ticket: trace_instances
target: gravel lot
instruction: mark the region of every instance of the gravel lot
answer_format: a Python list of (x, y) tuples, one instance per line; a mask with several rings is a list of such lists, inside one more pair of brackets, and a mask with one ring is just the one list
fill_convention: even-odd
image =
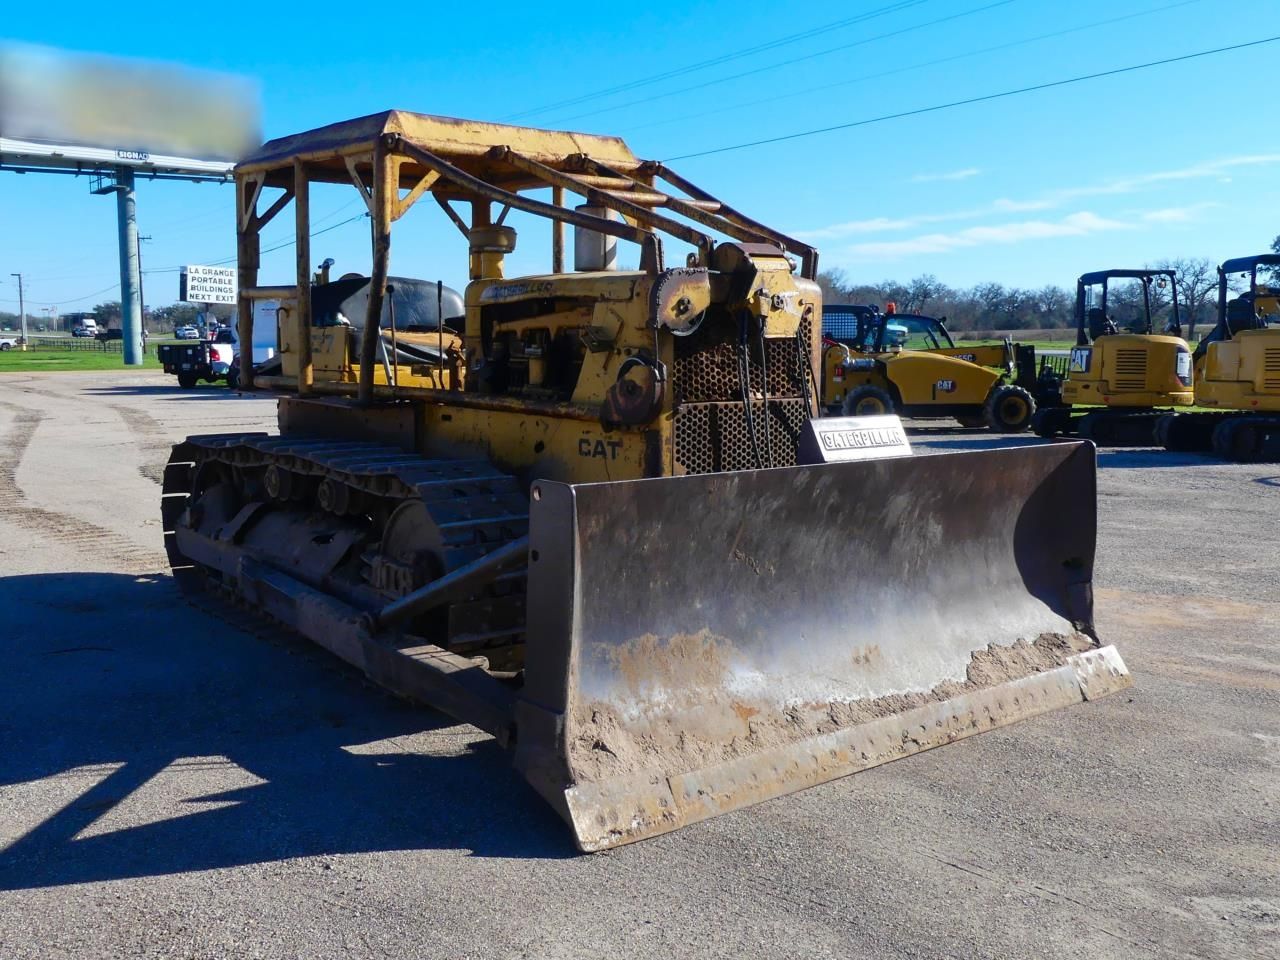
[[(274, 403), (209, 387), (186, 393), (158, 373), (8, 375), (0, 379), (0, 915), (0, 958), (55, 957), (928, 957), (983, 958), (1280, 957), (1280, 522), (1280, 466), (1237, 466), (1149, 451), (1102, 452), (1098, 632), (1119, 646), (1137, 681), (1130, 693), (1062, 711), (606, 854), (577, 856), (563, 826), (509, 768), (503, 753), (476, 731), (389, 698), (319, 651), (274, 632), (240, 630), (181, 603), (162, 569), (157, 480), (170, 443), (186, 434), (274, 428)], [(931, 430), (917, 444), (958, 447), (1027, 441)]]

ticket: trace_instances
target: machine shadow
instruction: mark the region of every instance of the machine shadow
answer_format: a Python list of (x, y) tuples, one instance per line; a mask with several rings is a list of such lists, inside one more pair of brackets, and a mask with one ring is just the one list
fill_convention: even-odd
[(1135, 468), (1162, 468), (1202, 466), (1220, 466), (1224, 461), (1208, 453), (1174, 453), (1161, 448), (1099, 448), (1098, 453), (1098, 467), (1107, 468), (1114, 467), (1130, 469)]
[(477, 731), (384, 694), (324, 652), (283, 635), (252, 636), (182, 602), (168, 577), (81, 573), (0, 578), (0, 657), (13, 667), (0, 674), (0, 833), (0, 889), (21, 889), (201, 870), (298, 857), (426, 848), (467, 849), (480, 856), (554, 858), (575, 856), (570, 832), (513, 770), (504, 751)]
[(184, 389), (178, 386), (176, 380), (170, 384), (122, 384), (106, 386), (92, 386), (84, 389), (82, 393), (107, 397), (140, 397), (174, 399), (223, 400), (235, 400), (253, 397), (230, 389), (223, 383), (206, 384), (202, 382), (191, 389)]
[[(1209, 453), (1174, 453), (1161, 448), (1117, 447), (1103, 447), (1097, 449), (1097, 460), (1099, 468), (1164, 468), (1219, 465), (1223, 462)], [(978, 431), (957, 431), (950, 434), (951, 439), (940, 439), (944, 434), (933, 432), (919, 432), (909, 428), (909, 435), (915, 447), (940, 452), (999, 449), (1009, 447), (1023, 447), (1075, 441), (1071, 438), (1064, 440), (1046, 440), (1026, 435), (995, 435)]]

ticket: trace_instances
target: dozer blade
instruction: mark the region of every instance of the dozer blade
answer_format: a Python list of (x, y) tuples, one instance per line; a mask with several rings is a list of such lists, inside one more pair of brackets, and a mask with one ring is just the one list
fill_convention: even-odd
[(1093, 640), (1091, 583), (1096, 529), (1095, 457), (1090, 444), (1068, 444), (600, 484), (535, 483), (531, 513), (526, 684), (517, 708), (517, 766), (573, 827), (579, 847), (590, 852), (630, 842), (1125, 687), (1131, 680), (1117, 652)]

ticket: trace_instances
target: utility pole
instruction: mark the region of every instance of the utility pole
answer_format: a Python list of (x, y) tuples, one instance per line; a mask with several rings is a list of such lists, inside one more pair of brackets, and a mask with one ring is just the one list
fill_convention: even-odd
[(153, 240), (150, 235), (138, 235), (136, 244), (138, 267), (138, 286), (140, 306), (141, 332), (144, 354), (146, 342), (146, 321), (145, 298), (143, 287), (143, 274), (142, 265), (141, 242)]
[(27, 325), (26, 321), (22, 273), (12, 273), (10, 274), (18, 279), (18, 286), (20, 313), (20, 330), (22, 341), (21, 349), (25, 352), (28, 348)]

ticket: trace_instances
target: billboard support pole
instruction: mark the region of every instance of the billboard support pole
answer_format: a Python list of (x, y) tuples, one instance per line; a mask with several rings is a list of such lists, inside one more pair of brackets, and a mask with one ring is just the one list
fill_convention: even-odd
[(123, 362), (129, 366), (143, 365), (141, 285), (136, 214), (136, 198), (133, 168), (121, 165), (116, 169), (116, 184), (120, 261), (120, 274)]

